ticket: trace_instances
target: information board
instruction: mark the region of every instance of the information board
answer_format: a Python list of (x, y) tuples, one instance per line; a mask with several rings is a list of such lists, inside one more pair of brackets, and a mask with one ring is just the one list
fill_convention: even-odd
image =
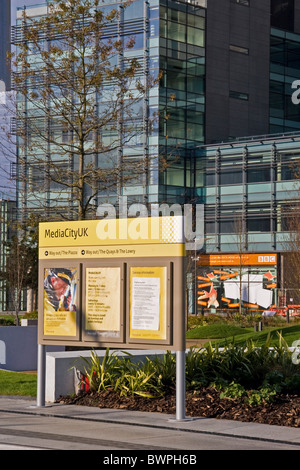
[(97, 220), (41, 223), (39, 229), (39, 344), (57, 344), (100, 347), (154, 348), (158, 346), (163, 349), (177, 350), (185, 347), (184, 265), (185, 251), (183, 217), (169, 217)]

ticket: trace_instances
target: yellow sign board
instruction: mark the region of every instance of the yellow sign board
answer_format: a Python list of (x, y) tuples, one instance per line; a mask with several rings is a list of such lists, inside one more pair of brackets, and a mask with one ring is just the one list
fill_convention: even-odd
[(112, 219), (90, 220), (66, 222), (41, 223), (39, 227), (39, 247), (63, 247), (90, 246), (99, 247), (100, 245), (109, 246), (117, 245), (121, 246), (128, 245), (159, 244), (184, 244), (182, 224), (182, 217), (138, 217), (131, 219)]
[(134, 219), (109, 219), (46, 223), (41, 223), (39, 229), (39, 259), (66, 259), (127, 258), (162, 256), (185, 256), (185, 245), (182, 222), (182, 217), (166, 217), (142, 218), (138, 217)]
[[(185, 346), (184, 327), (184, 266), (185, 246), (183, 216), (123, 219), (106, 219), (40, 223), (39, 228), (39, 342), (45, 344), (59, 344), (85, 346), (115, 347), (119, 344), (130, 348), (143, 346), (152, 347), (159, 345), (164, 348), (183, 350)], [(180, 326), (174, 327), (174, 317)]]

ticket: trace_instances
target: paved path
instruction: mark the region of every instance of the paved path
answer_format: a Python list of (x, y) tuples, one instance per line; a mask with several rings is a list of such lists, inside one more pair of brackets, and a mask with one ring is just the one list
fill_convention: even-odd
[(202, 450), (300, 450), (300, 428), (292, 428), (205, 418), (180, 421), (169, 415), (156, 413), (133, 412), (126, 410), (113, 410), (69, 405), (53, 404), (38, 408), (34, 399), (0, 396), (0, 450), (99, 450), (104, 451), (101, 458), (112, 454), (107, 450), (117, 452), (115, 456), (127, 455), (137, 459), (134, 466), (147, 463), (147, 459), (159, 455), (173, 455), (175, 451), (182, 459), (185, 454), (187, 459), (200, 458), (198, 452)]

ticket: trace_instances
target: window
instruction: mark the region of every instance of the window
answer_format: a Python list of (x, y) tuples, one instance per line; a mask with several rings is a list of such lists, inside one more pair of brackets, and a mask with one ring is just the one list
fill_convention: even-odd
[(249, 97), (250, 96), (246, 93), (238, 92), (234, 91), (230, 91), (229, 94), (230, 97), (236, 99), (247, 101), (248, 101)]
[(215, 172), (213, 173), (207, 173), (206, 176), (206, 186), (215, 186), (216, 184), (216, 176)]
[(242, 182), (242, 170), (240, 169), (233, 169), (231, 170), (225, 170), (227, 171), (222, 170), (220, 174), (220, 184), (222, 185), (241, 184)]
[(248, 6), (250, 5), (250, 0), (230, 0), (233, 2), (231, 3), (236, 3), (241, 5)]
[(251, 232), (269, 232), (271, 227), (270, 224), (270, 219), (268, 218), (259, 218), (259, 216), (254, 219), (249, 219), (248, 222), (248, 231)]
[(294, 32), (294, 0), (271, 0), (271, 25), (274, 27)]
[(248, 183), (265, 182), (269, 182), (270, 180), (270, 168), (258, 168), (254, 169), (249, 169), (248, 172)]
[(214, 234), (216, 229), (216, 225), (215, 221), (206, 221), (205, 226), (205, 233), (210, 234)]
[(197, 46), (204, 47), (204, 40), (205, 34), (204, 36), (204, 31), (197, 29), (193, 27), (188, 26), (187, 29), (187, 42), (190, 44), (196, 45)]
[(234, 233), (234, 221), (232, 220), (221, 220), (220, 223), (220, 233)]
[(186, 40), (186, 27), (185, 25), (176, 23), (169, 21), (167, 26), (168, 30), (168, 37), (169, 39), (181, 42), (185, 42)]
[(234, 45), (230, 45), (229, 47), (231, 51), (241, 53), (247, 55), (249, 54), (249, 49), (242, 47)]

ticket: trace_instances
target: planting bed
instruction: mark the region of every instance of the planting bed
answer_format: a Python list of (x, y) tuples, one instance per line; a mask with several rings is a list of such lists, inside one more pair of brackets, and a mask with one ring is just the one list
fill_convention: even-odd
[[(274, 402), (264, 404), (257, 406), (250, 406), (241, 398), (236, 399), (220, 398), (220, 393), (214, 388), (203, 388), (196, 393), (187, 392), (186, 397), (186, 417), (203, 417), (261, 423), (265, 424), (295, 427), (300, 427), (300, 395), (293, 395), (279, 394), (274, 398)], [(65, 404), (89, 406), (104, 408), (124, 409), (148, 412), (158, 412), (175, 415), (176, 411), (176, 397), (174, 391), (161, 398), (146, 398), (138, 396), (121, 396), (112, 390), (107, 390), (99, 392), (88, 392), (72, 397), (62, 397), (59, 401)]]

